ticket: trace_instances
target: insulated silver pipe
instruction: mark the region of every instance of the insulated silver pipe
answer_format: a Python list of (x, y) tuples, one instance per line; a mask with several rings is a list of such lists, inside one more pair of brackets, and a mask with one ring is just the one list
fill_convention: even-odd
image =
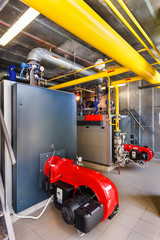
[(6, 71), (1, 71), (0, 74), (0, 80), (3, 78), (8, 76)]
[[(30, 62), (35, 61), (39, 63), (41, 62), (45, 62), (53, 65), (58, 67), (59, 68), (65, 69), (71, 71), (77, 71), (84, 68), (84, 67), (76, 63), (74, 63), (71, 61), (60, 56), (45, 49), (41, 48), (34, 48), (29, 54), (27, 60), (27, 62)], [(88, 76), (94, 74), (95, 74), (95, 72), (91, 70), (85, 70), (80, 72), (83, 76)]]

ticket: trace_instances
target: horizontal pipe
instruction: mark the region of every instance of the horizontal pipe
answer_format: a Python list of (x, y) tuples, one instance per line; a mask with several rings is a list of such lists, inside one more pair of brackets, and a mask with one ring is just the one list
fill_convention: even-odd
[(137, 88), (141, 89), (146, 89), (155, 87), (159, 87), (160, 89), (160, 84), (149, 84), (151, 85), (147, 85), (139, 87)]
[[(47, 81), (47, 82), (52, 81), (63, 78), (67, 76), (69, 76), (80, 72), (84, 70), (93, 68), (102, 64), (106, 64), (114, 61), (114, 59), (109, 59), (111, 60), (107, 60), (101, 63), (90, 66), (82, 69), (75, 72), (70, 73), (68, 74), (62, 75), (52, 78), (48, 80)], [(138, 50), (138, 52), (146, 51), (146, 49), (140, 49), (142, 50)], [(153, 63), (150, 65), (157, 65), (157, 62)], [(156, 69), (158, 69), (157, 67)], [(129, 72), (129, 69), (128, 70)]]
[(107, 60), (103, 62), (96, 64), (93, 65), (82, 69), (78, 70), (75, 72), (70, 73), (65, 75), (57, 76), (59, 77), (52, 78), (46, 81), (51, 81), (55, 80), (68, 76), (75, 74), (88, 69), (93, 68), (102, 64), (106, 64), (107, 63), (115, 61), (112, 59), (109, 60)]
[(49, 88), (50, 89), (60, 89), (75, 85), (80, 84), (91, 81), (101, 78), (107, 77), (108, 75), (108, 77), (116, 75), (130, 71), (127, 69), (129, 68), (121, 67), (120, 68), (114, 69), (107, 71), (102, 72), (92, 75), (85, 77), (70, 81), (65, 83), (59, 84)]
[(144, 30), (136, 19), (131, 12), (124, 2), (123, 0), (117, 0), (121, 6), (124, 10), (134, 23), (139, 30), (141, 32), (148, 42), (156, 52), (160, 57), (160, 53), (152, 41)]
[[(115, 86), (126, 83), (130, 83), (131, 82), (143, 80), (144, 79), (138, 76), (135, 77), (127, 78), (115, 81), (114, 80), (111, 84), (111, 86)], [(155, 84), (155, 86), (159, 88), (160, 84)], [(151, 65), (156, 65), (154, 63)], [(160, 67), (155, 68), (158, 69), (160, 68)], [(151, 86), (150, 84), (149, 86)]]
[[(24, 36), (25, 35), (45, 45), (52, 48), (57, 50), (61, 52), (77, 59), (84, 62), (88, 65), (92, 65), (92, 63), (88, 61), (77, 56), (75, 56), (72, 54), (68, 52), (67, 52), (64, 50), (58, 47), (57, 47), (54, 45), (46, 41), (39, 38), (38, 37), (23, 31), (21, 32)], [(12, 26), (8, 24), (3, 21), (0, 21), (0, 25), (1, 24), (7, 27), (8, 27)]]
[(114, 81), (111, 83), (111, 86), (115, 86), (126, 83), (137, 81), (143, 80), (144, 79), (138, 76), (135, 77), (129, 78), (128, 78), (120, 80)]
[[(27, 62), (35, 61), (39, 63), (41, 62), (45, 62), (51, 65), (64, 69), (71, 71), (77, 71), (83, 69), (84, 67), (69, 60), (65, 58), (61, 57), (61, 56), (54, 53), (42, 48), (34, 48), (28, 55)], [(83, 76), (87, 76), (91, 75), (96, 73), (95, 72), (91, 70), (82, 70), (81, 73)]]
[(125, 25), (130, 31), (137, 39), (145, 48), (152, 57), (153, 58), (157, 61), (158, 64), (160, 64), (160, 62), (157, 58), (148, 47), (145, 43), (136, 32), (131, 26), (128, 22), (119, 11), (110, 0), (104, 0), (112, 10), (119, 18)]
[[(119, 67), (121, 68), (113, 69), (112, 69), (108, 71), (95, 74), (88, 77), (80, 78), (76, 80), (71, 81), (64, 83), (56, 85), (57, 86), (50, 87), (50, 89), (59, 89), (80, 84), (91, 81), (96, 80), (98, 78), (102, 78), (116, 75), (130, 71), (128, 70), (130, 69), (123, 67)], [(143, 80), (143, 78), (136, 76), (137, 77), (128, 78), (120, 80), (114, 81), (111, 84), (111, 86), (115, 86), (126, 83), (137, 81)], [(159, 88), (158, 86), (160, 85), (157, 85), (158, 89)], [(157, 67), (156, 69), (158, 69)]]
[(160, 83), (160, 74), (139, 54), (113, 29), (92, 9), (82, 0), (65, 0), (61, 1), (55, 0), (24, 0), (22, 1), (35, 9), (50, 19), (58, 24), (72, 33), (85, 41), (97, 49), (110, 57), (114, 59), (122, 65), (128, 68), (139, 76), (148, 81), (152, 84)]

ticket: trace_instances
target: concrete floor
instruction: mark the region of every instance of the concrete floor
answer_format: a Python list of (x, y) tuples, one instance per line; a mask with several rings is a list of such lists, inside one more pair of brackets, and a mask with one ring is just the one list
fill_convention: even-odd
[[(121, 169), (121, 175), (118, 174), (118, 169), (114, 169), (111, 173), (101, 172), (114, 182), (119, 192), (119, 202), (120, 206), (119, 213), (111, 220), (106, 220), (98, 225), (89, 233), (82, 237), (78, 236), (76, 229), (72, 226), (65, 224), (62, 219), (59, 211), (51, 203), (42, 217), (38, 220), (30, 220), (26, 219), (20, 220), (14, 223), (14, 228), (17, 240), (74, 240), (78, 239), (89, 240), (117, 240), (146, 240), (151, 239), (156, 240), (160, 240), (160, 160), (155, 160), (150, 162), (148, 167), (144, 169), (139, 168), (132, 164), (127, 165), (125, 168)], [(38, 215), (41, 210), (37, 210), (33, 215)]]

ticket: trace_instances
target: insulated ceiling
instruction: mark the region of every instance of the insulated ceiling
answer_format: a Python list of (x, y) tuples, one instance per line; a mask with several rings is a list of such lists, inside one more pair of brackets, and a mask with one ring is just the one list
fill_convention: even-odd
[[(41, 47), (52, 51), (85, 67), (91, 65), (99, 58), (110, 58), (67, 31), (42, 15), (39, 15), (31, 24), (24, 29), (24, 31), (17, 36), (8, 44), (4, 47), (0, 46), (0, 72), (5, 71), (10, 64), (15, 64), (19, 72), (20, 70), (20, 64), (26, 61), (28, 53), (34, 48)], [(125, 2), (136, 18), (152, 40), (160, 51), (160, 0), (143, 0), (139, 1), (135, 0), (126, 0)], [(95, 11), (113, 28), (134, 48), (138, 50), (142, 49), (142, 46), (109, 8), (103, 0), (84, 0)], [(10, 25), (12, 25), (23, 12), (27, 9), (27, 6), (18, 0), (2, 0), (0, 3), (0, 37), (4, 34)], [(50, 67), (46, 65), (45, 68), (45, 77), (49, 78), (68, 72), (54, 67)], [(123, 15), (147, 44), (145, 40), (141, 35), (132, 22), (127, 16), (120, 6), (117, 0), (111, 0)], [(134, 74), (130, 72), (112, 77), (111, 80), (117, 80), (121, 78), (134, 76)], [(146, 51), (140, 54), (150, 63), (155, 62)], [(109, 67), (118, 64), (114, 61), (106, 66)], [(59, 83), (70, 79), (69, 77), (64, 79), (60, 79)], [(153, 66), (157, 67), (158, 65)]]

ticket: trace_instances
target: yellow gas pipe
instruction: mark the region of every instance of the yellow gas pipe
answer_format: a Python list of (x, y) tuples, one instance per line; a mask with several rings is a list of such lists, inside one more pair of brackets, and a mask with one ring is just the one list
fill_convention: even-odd
[[(86, 67), (82, 69), (78, 70), (74, 72), (71, 72), (67, 74), (56, 77), (46, 80), (47, 82), (56, 80), (61, 78), (65, 78), (64, 77), (72, 75), (88, 69), (95, 68), (93, 67), (99, 66), (103, 64), (105, 64), (115, 61), (114, 59), (109, 59), (111, 60), (107, 60), (97, 64), (92, 65), (88, 67)], [(141, 49), (137, 51), (138, 53), (142, 52), (147, 51), (144, 47), (143, 49)], [(157, 65), (158, 63), (156, 62), (151, 64), (153, 67), (153, 65)], [(155, 69), (157, 69), (156, 67)]]
[(160, 57), (160, 53), (152, 41), (144, 30), (136, 19), (131, 12), (124, 2), (123, 0), (117, 0), (121, 6), (131, 19), (136, 26), (146, 39), (148, 42), (157, 53)]
[(114, 80), (111, 84), (111, 86), (115, 86), (114, 87), (118, 85), (132, 82), (137, 81), (143, 80), (141, 77), (137, 76), (136, 77), (128, 78), (115, 81)]
[(119, 109), (119, 90), (118, 86), (114, 86), (115, 88), (115, 120), (114, 118), (115, 122), (115, 132), (120, 132), (119, 125), (120, 118)]
[(114, 125), (116, 124), (112, 124), (111, 121), (111, 105), (110, 101), (111, 103), (110, 92), (110, 77), (108, 77), (108, 100), (109, 104), (108, 111), (108, 119), (106, 119), (107, 123), (110, 125)]
[(85, 77), (74, 80), (60, 84), (52, 86), (53, 87), (49, 87), (49, 89), (60, 89), (68, 87), (75, 85), (80, 84), (91, 81), (102, 78), (106, 77), (111, 76), (117, 75), (122, 73), (130, 71), (128, 70), (130, 69), (123, 67), (119, 67), (121, 68), (114, 69), (107, 71), (102, 72), (95, 74)]
[(111, 110), (110, 97), (110, 77), (108, 77), (108, 94), (109, 106), (108, 110), (109, 110), (108, 122), (111, 123)]
[(136, 32), (127, 21), (122, 15), (119, 11), (110, 0), (104, 0), (112, 10), (119, 18), (131, 32), (138, 40), (145, 48), (149, 53), (157, 62), (159, 65), (160, 63), (160, 62), (156, 57), (151, 51), (145, 43), (139, 36)]
[[(111, 86), (114, 86), (123, 84), (137, 81), (143, 80), (144, 79), (138, 76), (135, 77), (127, 78), (114, 81), (111, 83)], [(154, 69), (159, 69), (160, 67), (158, 67)], [(151, 65), (156, 65), (154, 63)]]
[[(129, 69), (122, 67), (114, 69), (107, 70), (109, 71), (101, 72), (96, 74), (81, 78), (64, 83), (60, 84), (50, 87), (48, 88), (51, 89), (59, 89), (75, 85), (80, 84), (91, 81), (95, 80), (99, 78), (102, 78), (116, 75), (130, 71), (129, 70)], [(111, 85), (112, 86), (118, 85), (131, 82), (143, 80), (143, 78), (138, 76), (134, 77), (119, 80), (115, 81), (112, 82)], [(159, 69), (160, 67), (156, 68), (154, 69)], [(155, 65), (155, 63), (151, 64), (154, 65)], [(83, 70), (85, 70), (84, 68)], [(63, 77), (62, 75), (61, 77)]]
[[(100, 65), (109, 63), (115, 61), (114, 59), (109, 59), (111, 60), (107, 60), (97, 64), (92, 65), (88, 67), (86, 67), (82, 69), (78, 70), (74, 72), (71, 72), (67, 74), (52, 78), (47, 80), (47, 83), (49, 81), (53, 81), (61, 78), (75, 74), (80, 72), (86, 70), (93, 68), (97, 66), (101, 66)], [(138, 52), (142, 52), (147, 50), (145, 49), (141, 49), (141, 50), (136, 51)], [(156, 62), (152, 64), (150, 65), (155, 65), (158, 63)]]
[(38, 11), (61, 26), (74, 34), (96, 48), (105, 54), (114, 59), (122, 65), (128, 68), (135, 73), (144, 79), (152, 84), (160, 83), (160, 74), (139, 54), (113, 29), (95, 12), (82, 0), (65, 0), (61, 1), (57, 0), (22, 0), (24, 2)]
[(111, 60), (107, 60), (97, 64), (91, 65), (93, 66), (86, 67), (82, 69), (78, 70), (74, 72), (73, 72), (63, 75), (53, 78), (52, 78), (46, 81), (48, 82), (49, 81), (53, 81), (61, 78), (75, 74), (80, 72), (86, 70), (93, 68), (97, 66), (99, 66), (103, 64), (109, 63), (114, 61), (114, 59), (109, 59)]

